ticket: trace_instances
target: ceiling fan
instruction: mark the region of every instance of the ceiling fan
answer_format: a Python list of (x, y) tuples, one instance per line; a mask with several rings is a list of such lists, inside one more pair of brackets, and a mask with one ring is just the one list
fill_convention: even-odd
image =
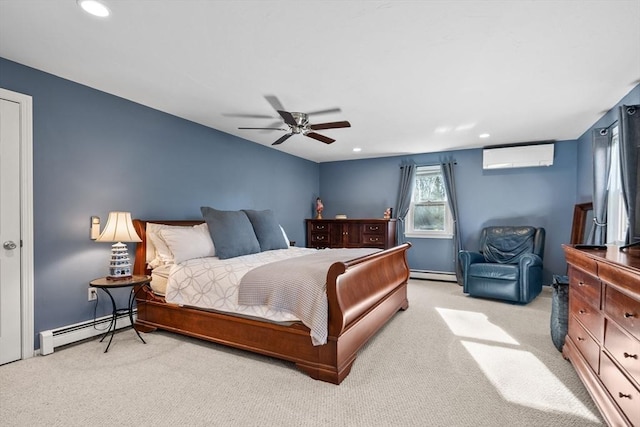
[(279, 114), (289, 128), (277, 127), (273, 127), (281, 124), (279, 122), (269, 127), (240, 127), (237, 129), (252, 130), (280, 130), (289, 132), (275, 141), (272, 145), (279, 145), (295, 134), (301, 134), (327, 144), (333, 143), (336, 140), (320, 134), (314, 131), (329, 129), (351, 127), (349, 121), (343, 121), (313, 124), (309, 123), (309, 115), (336, 112), (340, 112), (339, 108), (325, 110), (308, 113), (294, 112), (286, 111), (276, 97), (268, 94), (265, 98)]

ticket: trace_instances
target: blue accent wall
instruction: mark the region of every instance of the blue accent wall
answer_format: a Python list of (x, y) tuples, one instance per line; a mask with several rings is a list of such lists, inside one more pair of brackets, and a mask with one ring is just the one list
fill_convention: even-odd
[[(564, 274), (566, 267), (561, 245), (569, 240), (576, 187), (576, 141), (563, 141), (555, 143), (554, 164), (549, 167), (542, 167), (490, 170), (482, 170), (482, 149), (476, 149), (385, 158), (324, 163), (320, 165), (320, 192), (325, 208), (323, 216), (327, 219), (340, 212), (351, 217), (381, 218), (386, 206), (395, 206), (399, 182), (401, 160), (411, 159), (418, 165), (438, 164), (442, 158), (452, 157), (456, 162), (455, 171), (461, 234), (464, 248), (476, 250), (480, 228), (491, 225), (532, 225), (546, 228), (547, 233), (544, 264), (546, 284), (550, 284), (552, 274)], [(453, 244), (451, 239), (436, 239), (408, 238), (413, 246), (409, 252), (409, 264), (412, 269), (451, 272), (455, 270)]]
[[(87, 300), (88, 281), (106, 274), (111, 245), (89, 240), (90, 216), (100, 215), (104, 227), (109, 211), (131, 211), (134, 218), (155, 219), (200, 219), (200, 206), (206, 205), (222, 209), (272, 209), (292, 240), (303, 246), (305, 240), (304, 219), (309, 217), (309, 207), (319, 192), (319, 165), (251, 142), (7, 60), (0, 58), (0, 87), (33, 96), (34, 273), (35, 333), (92, 319), (95, 305)], [(109, 312), (108, 299), (102, 296), (97, 312), (98, 317)], [(121, 306), (126, 306), (126, 291), (117, 297)]]

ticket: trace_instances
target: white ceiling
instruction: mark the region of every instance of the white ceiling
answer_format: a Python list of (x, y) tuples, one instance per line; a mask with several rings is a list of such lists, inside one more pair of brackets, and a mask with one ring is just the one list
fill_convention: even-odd
[[(311, 123), (348, 120), (353, 127), (318, 132), (338, 140), (330, 146), (297, 134), (275, 149), (318, 162), (442, 151), (530, 141), (576, 139), (640, 81), (640, 0), (538, 1), (291, 1), (103, 0), (113, 14), (104, 20), (84, 13), (73, 0), (0, 0), (0, 56), (267, 146), (285, 133), (278, 131), (237, 130), (244, 126), (271, 126), (279, 117), (263, 96), (276, 95), (287, 111), (305, 112), (340, 107), (343, 112), (311, 116)], [(235, 117), (240, 114), (265, 115), (273, 118)], [(489, 139), (479, 139), (479, 133), (491, 133)]]

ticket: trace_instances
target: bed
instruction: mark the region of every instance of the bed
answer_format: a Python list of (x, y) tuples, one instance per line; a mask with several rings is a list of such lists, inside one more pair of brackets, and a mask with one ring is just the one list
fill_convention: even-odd
[[(169, 331), (293, 362), (298, 369), (315, 379), (339, 385), (349, 373), (360, 348), (399, 311), (408, 309), (407, 286), (409, 270), (405, 255), (411, 244), (406, 244), (360, 257), (351, 261), (331, 263), (326, 274), (327, 332), (326, 343), (315, 346), (310, 337), (310, 329), (300, 321), (282, 321), (264, 320), (258, 316), (236, 314), (218, 310), (203, 309), (187, 304), (167, 302), (164, 297), (147, 285), (136, 290), (137, 316), (135, 327), (142, 332), (151, 332), (157, 329)], [(152, 274), (149, 264), (147, 229), (148, 224), (183, 227), (192, 227), (204, 224), (203, 220), (183, 221), (161, 220), (148, 221), (136, 219), (133, 224), (142, 240), (137, 246), (133, 274)], [(154, 280), (166, 280), (166, 269), (163, 275), (154, 275)]]

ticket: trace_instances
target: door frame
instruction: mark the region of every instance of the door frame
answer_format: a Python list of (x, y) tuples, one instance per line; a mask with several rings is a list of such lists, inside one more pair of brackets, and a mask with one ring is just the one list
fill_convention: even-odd
[(32, 97), (27, 95), (0, 88), (0, 97), (20, 104), (20, 188), (21, 210), (20, 214), (21, 228), (21, 339), (22, 346), (21, 351), (21, 358), (26, 359), (34, 356), (34, 342), (35, 338), (34, 325), (34, 254), (33, 225), (33, 126)]

